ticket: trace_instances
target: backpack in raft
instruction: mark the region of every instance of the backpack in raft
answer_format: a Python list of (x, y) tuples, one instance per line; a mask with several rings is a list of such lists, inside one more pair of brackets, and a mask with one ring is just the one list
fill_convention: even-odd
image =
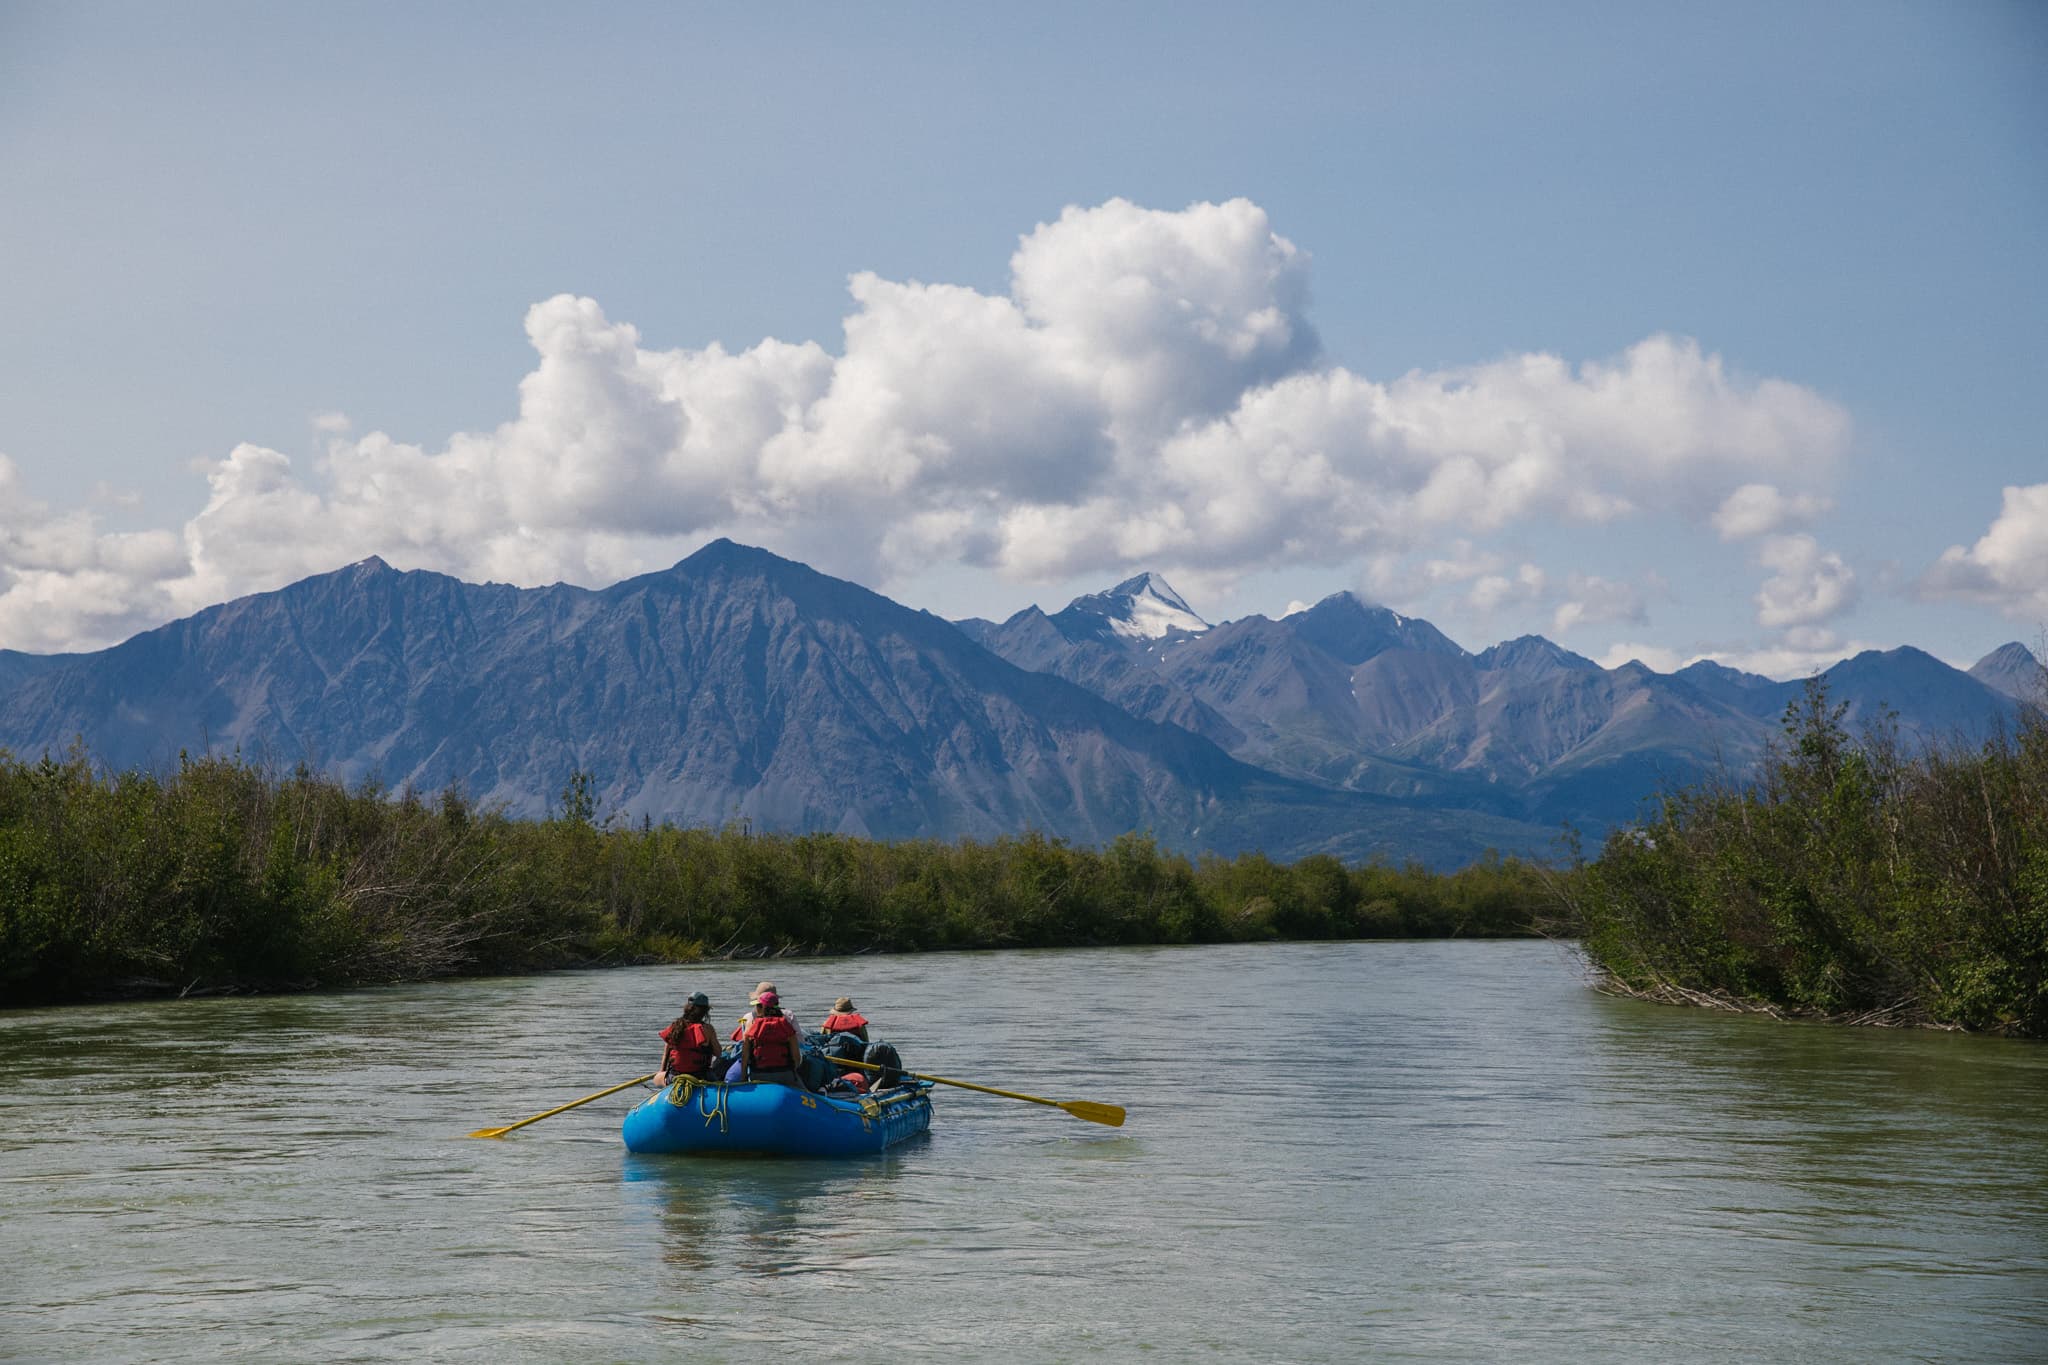
[(900, 1055), (894, 1046), (885, 1042), (877, 1042), (867, 1046), (862, 1060), (871, 1065), (884, 1068), (880, 1073), (873, 1073), (873, 1083), (876, 1090), (884, 1089), (901, 1083), (904, 1078)]

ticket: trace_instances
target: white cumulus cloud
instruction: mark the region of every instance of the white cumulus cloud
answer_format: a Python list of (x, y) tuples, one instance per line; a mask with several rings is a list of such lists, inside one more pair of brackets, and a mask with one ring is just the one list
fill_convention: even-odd
[(1657, 673), (1672, 673), (1696, 660), (1697, 656), (1662, 646), (1634, 642), (1618, 641), (1593, 658), (1604, 669), (1615, 669), (1631, 662), (1637, 662)]
[(1735, 489), (1721, 504), (1712, 517), (1712, 523), (1723, 539), (1731, 541), (1749, 539), (1808, 524), (1831, 507), (1829, 500), (1814, 494), (1786, 494), (1773, 484), (1749, 483)]
[(1578, 627), (1617, 623), (1643, 625), (1648, 618), (1643, 590), (1632, 584), (1614, 581), (1595, 575), (1573, 574), (1566, 579), (1563, 598), (1553, 611), (1553, 629), (1561, 634)]
[[(1599, 524), (1652, 511), (1778, 529), (1806, 505), (1774, 492), (1783, 471), (1823, 468), (1846, 449), (1850, 423), (1840, 407), (1797, 383), (1741, 376), (1690, 338), (1653, 335), (1612, 358), (1576, 362), (1539, 353), (1376, 381), (1326, 361), (1308, 315), (1308, 257), (1246, 199), (1162, 212), (1115, 200), (1065, 212), (1019, 239), (1006, 293), (856, 274), (841, 349), (768, 339), (746, 349), (653, 349), (594, 300), (563, 295), (533, 305), (525, 326), (536, 357), (510, 421), (427, 447), (318, 413), (326, 454), (302, 466), (257, 445), (240, 445), (208, 466), (205, 504), (182, 524), (126, 540), (100, 532), (92, 512), (56, 514), (23, 501), (10, 466), (0, 492), (0, 645), (45, 647), (101, 645), (140, 625), (377, 553), (397, 564), (517, 583), (603, 582), (668, 564), (715, 533), (755, 542), (879, 586), (948, 562), (987, 567), (1020, 582), (1155, 567), (1222, 588), (1252, 570), (1364, 563), (1368, 579), (1411, 552), (1535, 519)], [(1555, 599), (1556, 582), (1490, 562), (1472, 572), (1426, 566), (1423, 577), (1467, 583), (1474, 604)], [(1564, 585), (1560, 623), (1633, 618), (1626, 592)], [(1819, 587), (1772, 589), (1772, 616), (1800, 617), (1848, 578), (1806, 572)]]
[(1650, 644), (1619, 641), (1594, 658), (1602, 667), (1611, 669), (1634, 660), (1659, 673), (1671, 673), (1702, 660), (1781, 681), (1804, 678), (1824, 670), (1856, 654), (1877, 647), (1867, 642), (1845, 639), (1825, 628), (1799, 627), (1784, 632), (1778, 639), (1754, 647), (1739, 649), (1719, 648), (1689, 652)]
[(1919, 588), (1923, 596), (1976, 601), (1995, 606), (2012, 618), (2038, 623), (2048, 618), (2048, 483), (2025, 486), (2007, 486), (2003, 491), (2001, 511), (1984, 535), (1970, 547), (1952, 546), (1945, 551), (1922, 578)]
[(1524, 563), (1511, 573), (1487, 573), (1475, 580), (1466, 598), (1471, 608), (1482, 613), (1493, 613), (1505, 607), (1531, 604), (1544, 599), (1548, 585), (1548, 577), (1540, 567), (1532, 563)]
[(92, 513), (58, 513), (25, 493), (17, 464), (0, 454), (0, 647), (46, 653), (107, 642), (159, 623), (181, 608), (175, 589), (189, 571), (179, 535), (168, 530), (100, 533)]
[(1768, 537), (1756, 556), (1760, 565), (1772, 571), (1755, 595), (1758, 623), (1769, 630), (1819, 626), (1855, 605), (1858, 594), (1856, 575), (1837, 553), (1822, 550), (1811, 535), (1799, 534)]
[(1796, 627), (1786, 631), (1779, 639), (1750, 649), (1726, 650), (1706, 656), (1726, 666), (1780, 680), (1803, 678), (1825, 670), (1846, 659), (1877, 646), (1867, 641), (1844, 638), (1824, 627)]

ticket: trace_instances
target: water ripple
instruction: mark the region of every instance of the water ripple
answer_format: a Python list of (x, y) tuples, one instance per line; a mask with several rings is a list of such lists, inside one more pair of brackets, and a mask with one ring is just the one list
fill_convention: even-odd
[(772, 973), (806, 1018), (847, 992), (918, 1068), (1035, 1094), (1125, 1104), (1128, 1126), (1112, 1131), (1041, 1108), (942, 1089), (933, 1134), (871, 1161), (762, 1163), (633, 1157), (616, 1140), (629, 1090), (493, 1143), (462, 1136), (557, 1105), (653, 1066), (656, 1030), (696, 988), (733, 1013), (761, 966), (642, 969), (261, 1000), (206, 1000), (0, 1015), (0, 1249), (12, 1310), (0, 1316), (0, 1358), (389, 1360), (742, 1359), (771, 1346), (840, 1361), (966, 1355), (1055, 1361), (1138, 1354), (1272, 1359), (2048, 1359), (2048, 1058), (2040, 1048), (1981, 1039), (1810, 1028), (1616, 1002), (1586, 992), (1573, 961), (1552, 945), (1436, 943), (936, 955), (777, 964)]

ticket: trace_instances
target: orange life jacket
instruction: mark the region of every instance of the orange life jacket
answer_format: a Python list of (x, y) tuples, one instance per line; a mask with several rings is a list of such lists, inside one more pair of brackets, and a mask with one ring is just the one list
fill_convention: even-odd
[(844, 1074), (840, 1079), (849, 1083), (856, 1093), (866, 1093), (870, 1088), (871, 1083), (869, 1077), (864, 1073), (857, 1071), (853, 1071)]
[(795, 1069), (799, 1035), (795, 1023), (784, 1014), (757, 1016), (748, 1023), (745, 1040), (751, 1045), (752, 1070), (757, 1072)]
[(662, 1029), (659, 1035), (668, 1045), (664, 1061), (664, 1070), (671, 1075), (686, 1075), (702, 1078), (708, 1074), (712, 1058), (718, 1050), (715, 1036), (709, 1026), (701, 1021), (683, 1025), (679, 1032), (672, 1026)]
[(836, 1012), (826, 1017), (822, 1025), (822, 1031), (828, 1035), (840, 1032), (856, 1032), (867, 1027), (868, 1021), (858, 1013), (848, 1013), (842, 1014)]

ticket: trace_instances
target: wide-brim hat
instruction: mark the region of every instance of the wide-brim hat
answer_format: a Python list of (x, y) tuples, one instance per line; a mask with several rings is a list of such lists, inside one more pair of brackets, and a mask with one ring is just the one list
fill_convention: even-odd
[(852, 999), (849, 997), (840, 997), (834, 1003), (834, 1010), (840, 1012), (850, 1012), (854, 1008)]

